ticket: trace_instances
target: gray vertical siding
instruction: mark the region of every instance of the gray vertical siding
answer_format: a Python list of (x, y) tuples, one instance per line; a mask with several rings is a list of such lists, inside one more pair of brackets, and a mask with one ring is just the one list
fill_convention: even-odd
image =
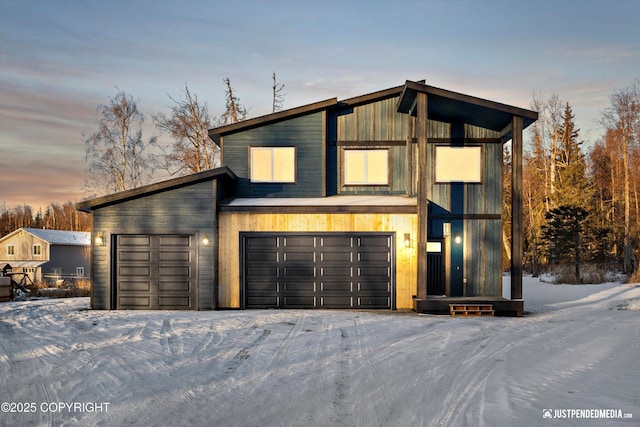
[(217, 229), (215, 221), (215, 180), (202, 182), (95, 209), (93, 213), (93, 239), (98, 232), (107, 232), (106, 246), (94, 246), (93, 261), (93, 274), (92, 307), (96, 309), (111, 309), (111, 269), (112, 265), (111, 252), (113, 245), (112, 236), (119, 234), (195, 234), (198, 247), (197, 293), (199, 309), (214, 309), (214, 245), (204, 246), (199, 243), (199, 237), (207, 233), (211, 242), (217, 241)]
[[(502, 143), (488, 143), (482, 145), (483, 157), (482, 184), (463, 184), (464, 203), (462, 212), (452, 212), (472, 217), (463, 220), (465, 244), (464, 265), (464, 275), (467, 280), (466, 294), (470, 296), (501, 296), (502, 250), (502, 220), (498, 218), (473, 219), (473, 215), (484, 216), (500, 216), (502, 209)], [(452, 185), (448, 183), (439, 184), (435, 182), (435, 167), (431, 168), (428, 189), (428, 199), (440, 208), (436, 209), (440, 214), (452, 211)], [(470, 136), (468, 126), (467, 137), (480, 138), (492, 138), (496, 136), (485, 129), (474, 128)], [(435, 148), (437, 144), (428, 144), (428, 164), (435, 166)], [(431, 229), (438, 233), (441, 228), (443, 220), (432, 221)]]
[[(323, 129), (325, 125), (323, 118), (323, 112), (318, 112), (299, 117), (254, 128), (223, 136), (224, 163), (238, 176), (235, 193), (235, 197), (322, 197), (324, 193), (323, 170)], [(251, 183), (249, 177), (249, 146), (265, 146), (269, 147), (286, 146), (296, 146), (296, 183)]]

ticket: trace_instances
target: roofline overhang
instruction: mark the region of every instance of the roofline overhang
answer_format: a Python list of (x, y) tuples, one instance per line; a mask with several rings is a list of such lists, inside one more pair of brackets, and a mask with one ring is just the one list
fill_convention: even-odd
[[(415, 115), (417, 94), (424, 93), (428, 95), (430, 99), (429, 104), (428, 118), (449, 123), (457, 121), (474, 125), (501, 132), (503, 138), (509, 134), (511, 121), (505, 118), (515, 116), (523, 118), (523, 130), (538, 119), (538, 112), (521, 108), (473, 96), (447, 90), (427, 85), (421, 82), (416, 82), (407, 80), (397, 104), (397, 112)], [(484, 114), (491, 115), (501, 115), (503, 120), (482, 120)], [(482, 113), (477, 115), (476, 119), (465, 111), (473, 111)], [(446, 110), (440, 106), (446, 104)]]
[(217, 168), (159, 182), (112, 194), (91, 199), (76, 203), (76, 210), (88, 213), (98, 208), (119, 203), (130, 200), (198, 183), (211, 180), (224, 179), (234, 182), (237, 180), (237, 176), (226, 166), (222, 166)]
[(208, 130), (208, 134), (211, 139), (215, 141), (217, 137), (261, 126), (272, 123), (290, 119), (296, 117), (314, 113), (337, 105), (337, 97), (291, 109), (269, 114), (262, 116), (214, 128)]
[(401, 94), (405, 86), (397, 86), (394, 87), (378, 91), (367, 94), (341, 100), (338, 103), (339, 106), (350, 106), (352, 107), (371, 102), (391, 98), (397, 96)]

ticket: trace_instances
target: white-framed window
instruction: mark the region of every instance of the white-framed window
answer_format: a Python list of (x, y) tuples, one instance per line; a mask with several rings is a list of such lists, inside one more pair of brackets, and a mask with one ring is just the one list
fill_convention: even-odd
[(296, 183), (296, 147), (258, 147), (252, 146), (249, 153), (250, 161), (250, 181), (256, 183)]
[(84, 267), (77, 267), (76, 270), (76, 276), (80, 277), (84, 277)]
[(388, 165), (389, 161), (389, 153), (387, 149), (344, 149), (344, 185), (388, 185), (389, 181), (389, 169)]
[(10, 256), (14, 256), (15, 254), (15, 245), (13, 244), (8, 244), (7, 247), (7, 255)]
[(42, 254), (42, 245), (38, 244), (34, 244), (33, 247), (33, 255), (36, 256), (41, 256)]

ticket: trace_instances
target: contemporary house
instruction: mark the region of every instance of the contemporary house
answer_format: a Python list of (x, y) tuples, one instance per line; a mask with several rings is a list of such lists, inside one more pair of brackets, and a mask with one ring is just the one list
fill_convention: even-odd
[(503, 144), (512, 140), (513, 164), (513, 212), (521, 212), (522, 131), (537, 119), (536, 112), (426, 85), (422, 82), (407, 81), (404, 85), (345, 100), (331, 99), (209, 130), (209, 136), (221, 147), (223, 167), (82, 202), (77, 208), (93, 214), (93, 309), (143, 308), (192, 309), (310, 308), (409, 309), (427, 312), (448, 311), (448, 304), (459, 299), (490, 303), (499, 315), (523, 313), (520, 226), (520, 215), (513, 216), (511, 299), (502, 298), (502, 178)]
[(89, 278), (91, 270), (90, 255), (91, 246), (90, 233), (30, 228), (21, 228), (5, 236), (0, 239), (0, 270), (3, 274), (16, 276), (17, 281), (21, 281), (23, 275), (28, 277), (27, 281), (38, 283), (48, 279), (52, 281), (65, 278)]

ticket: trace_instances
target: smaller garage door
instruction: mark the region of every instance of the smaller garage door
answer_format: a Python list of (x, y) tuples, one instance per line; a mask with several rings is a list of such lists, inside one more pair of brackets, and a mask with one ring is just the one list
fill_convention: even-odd
[(388, 309), (393, 308), (393, 279), (394, 275), (393, 238), (392, 234), (370, 233), (242, 233), (243, 283), (245, 308), (373, 308)]
[(118, 309), (195, 309), (196, 262), (194, 237), (189, 235), (118, 235), (116, 239), (116, 305)]

